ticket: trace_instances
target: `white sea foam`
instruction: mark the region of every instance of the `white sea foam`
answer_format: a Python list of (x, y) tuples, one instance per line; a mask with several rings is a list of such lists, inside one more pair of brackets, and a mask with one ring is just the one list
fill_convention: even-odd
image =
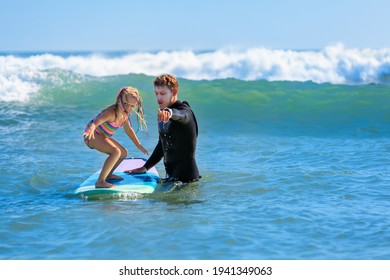
[(103, 76), (134, 73), (144, 74), (153, 76), (163, 73), (171, 73), (179, 77), (197, 80), (205, 79), (210, 80), (214, 79), (235, 78), (243, 80), (258, 80), (263, 79), (273, 81), (312, 81), (318, 83), (328, 82), (338, 84), (360, 84), (389, 82), (390, 76), (390, 48), (382, 49), (348, 49), (340, 44), (330, 46), (318, 51), (306, 51), (278, 50), (262, 48), (255, 48), (243, 50), (225, 49), (206, 52), (180, 51), (138, 52), (118, 55), (116, 56), (101, 54), (77, 55), (65, 56), (50, 54), (44, 54), (22, 57), (7, 55), (0, 56), (0, 101), (27, 100), (30, 95), (38, 91), (46, 76), (45, 70), (56, 68), (72, 71), (76, 73), (97, 76)]
[(19, 59), (11, 56), (9, 57), (0, 56), (0, 101), (27, 101), (30, 97), (30, 96), (38, 91), (40, 87), (39, 85), (39, 81), (45, 79), (45, 73), (41, 71), (35, 66), (28, 62), (24, 59)]

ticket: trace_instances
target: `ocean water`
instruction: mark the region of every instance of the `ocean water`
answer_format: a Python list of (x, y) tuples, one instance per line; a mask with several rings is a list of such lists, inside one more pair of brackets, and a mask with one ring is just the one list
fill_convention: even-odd
[[(390, 50), (348, 49), (338, 45), (315, 51), (300, 51), (257, 49), (237, 51), (225, 50), (198, 52), (98, 53), (0, 53), (0, 166), (2, 177), (0, 192), (0, 259), (192, 259), (390, 259), (390, 84)], [(88, 200), (72, 194), (79, 184), (102, 166), (105, 156), (85, 146), (81, 134), (87, 122), (104, 107), (113, 103), (118, 89), (128, 84), (137, 87), (143, 96), (149, 133), (137, 132), (143, 144), (151, 153), (157, 141), (156, 106), (152, 83), (154, 76), (167, 71), (178, 76), (180, 85), (179, 98), (189, 102), (196, 113), (199, 125), (197, 160), (202, 178), (200, 182), (171, 193), (127, 196), (120, 199)], [(122, 129), (114, 137), (127, 147), (131, 156), (143, 156), (126, 136)], [(161, 176), (166, 176), (161, 162), (156, 166)]]

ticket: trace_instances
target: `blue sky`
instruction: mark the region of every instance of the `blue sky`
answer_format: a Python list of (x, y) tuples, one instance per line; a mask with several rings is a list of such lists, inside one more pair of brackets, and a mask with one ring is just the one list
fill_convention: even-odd
[(342, 43), (348, 48), (390, 48), (390, 22), (389, 18), (390, 0), (211, 0), (171, 0), (167, 1), (137, 0), (110, 0), (106, 1), (92, 0), (68, 0), (64, 1), (40, 0), (1, 0), (0, 19), (0, 51), (64, 51), (163, 50), (208, 50), (222, 48), (251, 48), (260, 47), (286, 49), (320, 49), (331, 44)]

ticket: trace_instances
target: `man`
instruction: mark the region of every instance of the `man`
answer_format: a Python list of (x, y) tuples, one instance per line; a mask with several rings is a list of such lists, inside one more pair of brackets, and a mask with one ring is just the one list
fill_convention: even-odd
[(143, 167), (128, 171), (131, 174), (143, 173), (155, 165), (163, 158), (168, 179), (172, 181), (191, 182), (199, 180), (199, 173), (195, 158), (196, 144), (197, 143), (198, 129), (196, 118), (189, 104), (185, 101), (182, 102), (178, 100), (178, 81), (173, 75), (165, 74), (158, 77), (154, 80), (154, 90), (159, 107), (158, 112), (158, 120), (159, 140), (152, 154)]

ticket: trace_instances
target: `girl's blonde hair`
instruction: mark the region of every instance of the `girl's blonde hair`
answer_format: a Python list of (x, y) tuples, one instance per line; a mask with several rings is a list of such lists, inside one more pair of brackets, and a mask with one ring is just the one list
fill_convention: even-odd
[(146, 121), (144, 115), (144, 111), (143, 106), (142, 99), (138, 90), (138, 89), (128, 86), (120, 89), (117, 96), (116, 100), (116, 104), (115, 104), (117, 109), (116, 112), (121, 111), (125, 112), (125, 118), (127, 118), (130, 122), (131, 124), (131, 121), (127, 113), (124, 109), (122, 102), (122, 100), (125, 95), (129, 95), (135, 98), (137, 102), (136, 107), (133, 111), (136, 115), (137, 116), (138, 128), (137, 132), (139, 129), (143, 130), (147, 132), (147, 126)]

